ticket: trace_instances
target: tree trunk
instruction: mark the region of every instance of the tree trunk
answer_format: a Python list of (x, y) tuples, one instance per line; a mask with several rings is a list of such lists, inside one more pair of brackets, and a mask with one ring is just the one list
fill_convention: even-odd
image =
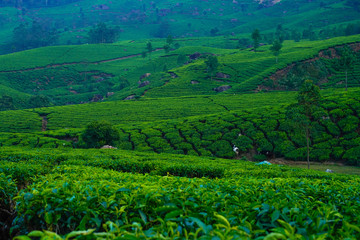
[(310, 159), (309, 155), (310, 151), (309, 146), (310, 148), (310, 141), (309, 136), (310, 138), (309, 133), (309, 128), (310, 127), (306, 126), (306, 132), (307, 148), (307, 159), (308, 169), (310, 169)]

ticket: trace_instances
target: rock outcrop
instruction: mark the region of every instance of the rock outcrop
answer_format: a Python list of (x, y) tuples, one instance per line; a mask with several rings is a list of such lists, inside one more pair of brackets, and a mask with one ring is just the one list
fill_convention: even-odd
[(224, 86), (220, 86), (218, 87), (213, 89), (214, 91), (219, 92), (223, 92), (230, 89), (232, 86), (228, 85), (222, 85)]

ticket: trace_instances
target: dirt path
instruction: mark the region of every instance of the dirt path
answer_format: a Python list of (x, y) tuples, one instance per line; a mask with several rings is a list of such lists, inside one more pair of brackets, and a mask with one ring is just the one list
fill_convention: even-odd
[(45, 116), (40, 116), (42, 119), (42, 131), (46, 131), (47, 129), (47, 122), (48, 124), (47, 117)]
[[(16, 70), (4, 71), (0, 71), (0, 73), (18, 73), (40, 70), (46, 69), (59, 67), (66, 66), (76, 65), (83, 64), (89, 64), (96, 65), (98, 64), (110, 62), (123, 60), (136, 57), (143, 55), (141, 53), (139, 54), (134, 54), (122, 57), (111, 59), (102, 60), (93, 62), (77, 62), (67, 63), (55, 64), (51, 64), (41, 67), (30, 68), (26, 69)], [(153, 51), (154, 52), (162, 50), (164, 49), (162, 48), (158, 48)]]

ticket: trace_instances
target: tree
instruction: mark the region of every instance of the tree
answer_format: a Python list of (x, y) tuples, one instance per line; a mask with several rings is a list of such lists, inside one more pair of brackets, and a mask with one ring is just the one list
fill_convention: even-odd
[(115, 28), (110, 28), (104, 23), (99, 23), (91, 29), (90, 30), (88, 33), (88, 38), (90, 43), (96, 43), (94, 44), (103, 43), (111, 43), (115, 42), (118, 36), (119, 32), (119, 30)]
[(273, 44), (270, 48), (270, 49), (273, 53), (273, 54), (276, 58), (276, 63), (278, 63), (278, 57), (280, 53), (281, 47), (282, 49), (282, 44), (279, 40), (275, 40), (273, 43)]
[(81, 137), (82, 139), (85, 143), (87, 148), (99, 148), (105, 145), (114, 145), (114, 143), (120, 139), (120, 135), (118, 130), (114, 127), (113, 127), (111, 123), (107, 121), (102, 120), (100, 121), (95, 121), (88, 124), (85, 130), (82, 134)]
[(210, 73), (211, 79), (212, 80), (213, 75), (217, 69), (219, 65), (217, 57), (213, 55), (209, 55), (205, 61), (205, 63), (207, 67), (207, 72)]
[(172, 45), (174, 41), (172, 35), (168, 35), (167, 40), (166, 38), (166, 43), (171, 46)]
[(165, 51), (165, 53), (169, 53), (170, 49), (170, 45), (169, 44), (165, 44), (163, 47)]
[(292, 30), (291, 34), (291, 38), (296, 42), (299, 42), (301, 39), (301, 33), (295, 30)]
[(168, 22), (164, 21), (162, 22), (160, 23), (162, 24), (160, 24), (158, 29), (154, 35), (155, 37), (160, 38), (164, 38), (168, 36), (169, 36), (170, 32), (171, 32), (170, 30), (170, 26)]
[(30, 98), (28, 103), (31, 108), (35, 108), (46, 107), (50, 105), (50, 100), (47, 96), (41, 95), (35, 95)]
[(216, 26), (214, 29), (213, 27), (210, 31), (210, 35), (212, 36), (216, 36), (219, 31), (219, 30)]
[(291, 105), (287, 108), (286, 115), (289, 120), (295, 125), (293, 129), (299, 129), (304, 131), (306, 139), (307, 158), (308, 170), (310, 167), (310, 143), (311, 131), (312, 123), (318, 119), (319, 115), (324, 115), (319, 107), (319, 104), (321, 99), (320, 90), (318, 86), (314, 85), (311, 80), (306, 80), (299, 90), (297, 97), (297, 103)]
[(8, 110), (12, 110), (15, 109), (13, 102), (13, 98), (12, 97), (7, 95), (3, 95), (0, 99), (0, 111)]
[(285, 36), (286, 34), (281, 24), (280, 23), (277, 27), (275, 34), (276, 38), (281, 42), (279, 43), (283, 43), (284, 39), (285, 41)]
[(152, 43), (149, 41), (146, 46), (146, 49), (149, 55), (149, 60), (151, 60), (151, 54), (153, 50)]
[(345, 46), (342, 50), (341, 52), (341, 56), (338, 61), (338, 64), (341, 70), (345, 71), (345, 88), (347, 92), (348, 86), (348, 71), (352, 69), (355, 61), (356, 61), (356, 56), (352, 50), (349, 46)]
[(171, 48), (171, 44), (172, 45), (174, 41), (172, 36), (170, 35), (169, 34), (166, 40), (166, 43), (163, 48), (164, 48), (164, 49), (167, 54), (170, 50)]
[(33, 21), (31, 25), (22, 23), (13, 30), (12, 43), (15, 50), (18, 51), (47, 46), (55, 44), (58, 38), (57, 32), (53, 29), (49, 29), (49, 27), (42, 23), (35, 21)]
[(252, 34), (251, 36), (253, 40), (254, 46), (254, 50), (256, 53), (256, 51), (259, 46), (261, 38), (260, 31), (257, 29), (255, 29)]

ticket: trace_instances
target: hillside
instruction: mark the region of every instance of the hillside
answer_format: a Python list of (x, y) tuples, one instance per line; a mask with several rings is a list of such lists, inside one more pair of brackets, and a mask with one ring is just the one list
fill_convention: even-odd
[[(120, 1), (82, 0), (76, 1), (1, 1), (0, 10), (3, 14), (0, 20), (1, 27), (0, 32), (0, 42), (2, 53), (23, 50), (20, 43), (13, 41), (13, 30), (22, 23), (31, 25), (33, 21), (38, 22), (43, 31), (53, 32), (56, 36), (51, 42), (45, 37), (47, 44), (53, 45), (76, 44), (81, 44), (89, 42), (87, 34), (91, 27), (100, 22), (104, 22), (119, 29), (119, 40), (133, 40), (153, 38), (165, 38), (170, 34), (177, 38), (213, 36), (239, 36), (249, 38), (251, 32), (256, 28), (269, 35), (270, 40), (278, 25), (283, 25), (285, 39), (295, 39), (299, 34), (305, 38), (309, 38), (313, 32), (317, 38), (323, 39), (331, 37), (359, 33), (360, 30), (356, 27), (359, 22), (359, 13), (357, 8), (353, 6), (354, 0), (345, 0), (339, 1), (335, 0), (323, 1), (319, 0), (309, 1), (305, 0), (261, 1), (247, 0), (235, 1), (229, 0), (217, 1), (213, 0), (203, 1), (196, 1), (188, 0), (180, 2), (162, 0), (155, 2), (149, 0), (139, 1)], [(38, 46), (44, 46), (42, 42)], [(342, 13), (346, 11), (346, 16)]]
[[(292, 128), (285, 115), (285, 108), (295, 101), (296, 92), (279, 92), (236, 95), (205, 96), (174, 98), (144, 99), (140, 101), (119, 101), (27, 110), (17, 111), (8, 111), (0, 113), (2, 135), (0, 142), (1, 146), (15, 146), (45, 148), (61, 148), (82, 147), (80, 136), (84, 126), (95, 120), (106, 120), (115, 124), (120, 131), (120, 140), (115, 146), (121, 149), (147, 152), (180, 154), (200, 156), (213, 156), (225, 158), (243, 158), (251, 160), (263, 160), (283, 157), (290, 160), (303, 161), (306, 155), (306, 144), (304, 136)], [(313, 162), (336, 161), (359, 166), (359, 121), (359, 88), (353, 88), (347, 92), (343, 90), (330, 89), (322, 92), (324, 98), (321, 104), (323, 116), (318, 122), (314, 123), (311, 138), (312, 145), (310, 155)], [(239, 149), (239, 156), (232, 150), (235, 144)]]
[(360, 239), (360, 41), (360, 0), (186, 0), (181, 2), (165, 0), (114, 1), (102, 0), (0, 0), (0, 240), (35, 240), (62, 239), (97, 240), (122, 239), (167, 240), (184, 239), (191, 240), (260, 239), (267, 240), (294, 239), (305, 240)]
[[(256, 53), (250, 48), (241, 49), (226, 49), (225, 45), (230, 41), (222, 37), (175, 39), (172, 48), (168, 53), (163, 48), (165, 41), (158, 39), (151, 40), (154, 51), (150, 55), (143, 58), (142, 54), (148, 41), (126, 41), (113, 44), (106, 44), (48, 47), (0, 56), (0, 84), (11, 91), (5, 92), (14, 99), (14, 108), (24, 108), (54, 105), (61, 105), (111, 100), (136, 99), (142, 97), (169, 97), (199, 95), (211, 95), (220, 94), (224, 90), (228, 93), (238, 93), (265, 90), (296, 90), (304, 79), (311, 79), (324, 88), (335, 87), (342, 87), (344, 71), (336, 68), (338, 55), (324, 54), (333, 51), (340, 51), (343, 44), (348, 44), (358, 55), (360, 35), (349, 36), (320, 41), (285, 41), (277, 64), (272, 53), (269, 49), (271, 45), (263, 45)], [(204, 60), (208, 55), (216, 54), (220, 64), (213, 77), (207, 72)], [(358, 77), (359, 73), (357, 64), (349, 74), (349, 86), (358, 86)], [(29, 100), (40, 95), (47, 97), (48, 103), (37, 102)], [(297, 76), (295, 80), (290, 69), (295, 63), (297, 67)], [(211, 43), (212, 47), (202, 47), (205, 42)], [(290, 74), (278, 74), (285, 71)]]

